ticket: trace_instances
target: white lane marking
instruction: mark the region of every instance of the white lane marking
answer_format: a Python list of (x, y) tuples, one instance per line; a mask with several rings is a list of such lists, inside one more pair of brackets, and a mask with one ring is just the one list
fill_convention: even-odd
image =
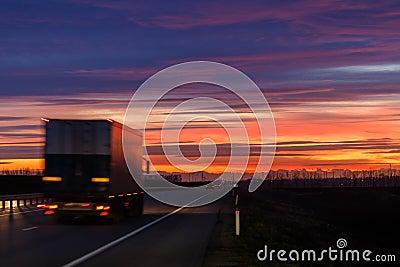
[(28, 213), (42, 211), (42, 209), (38, 209), (36, 210), (27, 211), (21, 212), (16, 212), (4, 214), (0, 215), (0, 217), (14, 215)]
[(75, 266), (87, 260), (92, 257), (97, 255), (101, 253), (115, 245), (146, 229), (151, 226), (164, 219), (178, 212), (184, 208), (185, 207), (181, 207), (145, 225), (109, 243), (85, 255), (63, 266), (64, 267), (70, 267)]
[(36, 227), (33, 227), (22, 229), (22, 231), (28, 231), (33, 230), (39, 228), (35, 226)]
[(210, 194), (202, 196), (195, 200), (189, 203), (184, 206), (177, 209), (151, 222), (137, 229), (136, 229), (129, 233), (95, 250), (73, 261), (62, 266), (63, 267), (72, 267), (82, 263), (95, 256), (120, 243), (129, 238), (137, 234), (155, 224), (159, 222), (180, 211), (188, 206), (193, 203)]

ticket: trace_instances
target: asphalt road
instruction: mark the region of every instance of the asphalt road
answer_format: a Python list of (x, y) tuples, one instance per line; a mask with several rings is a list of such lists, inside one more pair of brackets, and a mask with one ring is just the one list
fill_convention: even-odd
[(201, 266), (207, 246), (217, 219), (217, 215), (223, 201), (221, 200), (206, 206), (195, 208), (186, 208), (179, 210), (175, 207), (165, 205), (145, 196), (145, 204), (144, 215), (128, 219), (116, 224), (110, 225), (84, 220), (63, 224), (56, 223), (51, 216), (46, 216), (34, 208), (14, 208), (14, 214), (10, 215), (5, 212), (0, 212), (0, 266), (133, 266)]

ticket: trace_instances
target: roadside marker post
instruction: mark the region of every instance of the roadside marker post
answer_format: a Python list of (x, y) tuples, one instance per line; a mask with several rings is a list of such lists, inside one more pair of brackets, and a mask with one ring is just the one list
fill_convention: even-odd
[(239, 236), (240, 234), (240, 224), (239, 211), (240, 210), (236, 209), (235, 216), (236, 232), (236, 236)]
[(239, 236), (240, 234), (240, 213), (238, 207), (238, 201), (239, 195), (236, 191), (235, 202), (235, 222), (236, 236)]

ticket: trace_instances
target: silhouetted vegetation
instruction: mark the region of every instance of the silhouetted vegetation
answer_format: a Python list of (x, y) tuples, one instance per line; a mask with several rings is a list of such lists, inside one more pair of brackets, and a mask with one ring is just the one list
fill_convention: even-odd
[[(400, 219), (397, 215), (400, 211), (400, 188), (327, 188), (289, 189), (272, 188), (265, 184), (253, 193), (247, 191), (248, 183), (242, 183), (239, 189), (239, 205), (241, 224), (241, 233), (239, 237), (233, 235), (234, 231), (234, 206), (232, 198), (228, 208), (228, 213), (222, 214), (209, 247), (208, 258), (206, 258), (205, 266), (366, 266), (375, 266), (374, 263), (358, 262), (308, 262), (288, 263), (276, 262), (261, 262), (257, 260), (256, 253), (266, 245), (271, 249), (301, 250), (306, 249), (312, 249), (319, 251), (328, 247), (336, 247), (335, 242), (340, 238), (347, 239), (349, 249), (370, 250), (375, 254), (395, 254), (398, 261), (398, 243)], [(383, 266), (397, 266), (386, 262)]]
[(0, 175), (0, 195), (16, 194), (37, 193), (42, 192), (42, 177), (37, 175)]

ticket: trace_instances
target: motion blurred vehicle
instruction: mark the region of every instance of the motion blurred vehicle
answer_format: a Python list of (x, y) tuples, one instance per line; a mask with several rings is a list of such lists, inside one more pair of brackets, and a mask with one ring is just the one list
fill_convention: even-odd
[(46, 142), (44, 151), (45, 163), (45, 171), (42, 179), (44, 186), (44, 192), (47, 197), (52, 199), (51, 203), (39, 205), (46, 215), (54, 215), (57, 219), (90, 216), (104, 217), (116, 222), (126, 216), (134, 216), (143, 212), (143, 192), (132, 176), (141, 181), (142, 177), (142, 132), (128, 128), (124, 132), (127, 138), (129, 150), (124, 152), (131, 154), (129, 158), (134, 159), (131, 163), (134, 167), (131, 174), (125, 161), (122, 143), (122, 124), (112, 120), (62, 120), (41, 118), (45, 122)]

